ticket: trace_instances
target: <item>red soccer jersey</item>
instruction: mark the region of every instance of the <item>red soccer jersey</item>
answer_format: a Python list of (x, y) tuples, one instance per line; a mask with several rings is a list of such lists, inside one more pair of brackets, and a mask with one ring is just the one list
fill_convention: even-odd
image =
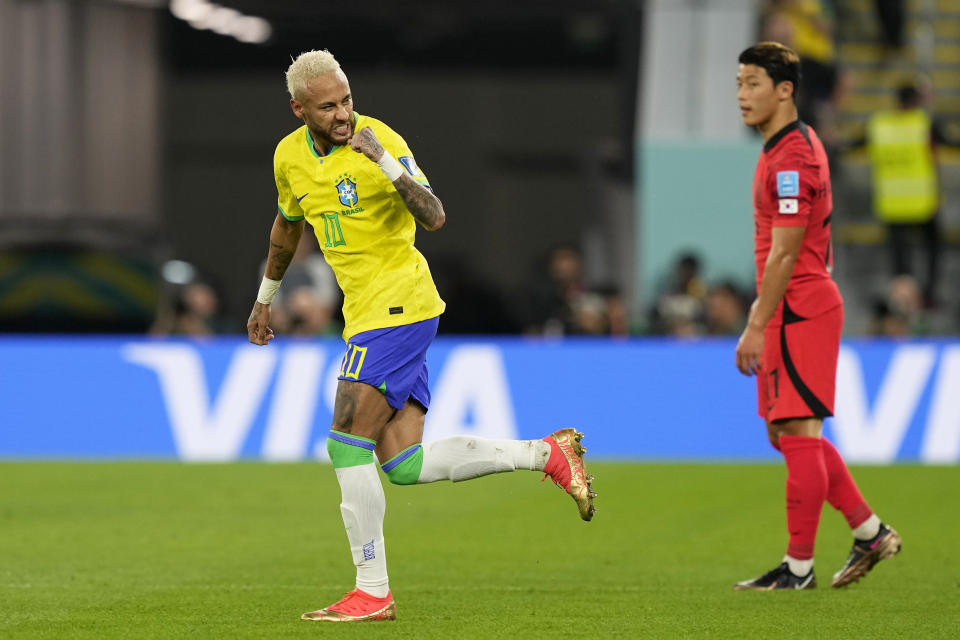
[(794, 313), (804, 318), (815, 317), (843, 303), (840, 293), (831, 276), (832, 266), (831, 222), (832, 196), (828, 160), (823, 146), (814, 130), (800, 121), (795, 121), (782, 129), (767, 141), (757, 163), (753, 184), (755, 232), (754, 236), (758, 296), (765, 264), (772, 244), (772, 230), (774, 226), (802, 226), (806, 228), (799, 254), (784, 296), (771, 322), (780, 323), (784, 299)]

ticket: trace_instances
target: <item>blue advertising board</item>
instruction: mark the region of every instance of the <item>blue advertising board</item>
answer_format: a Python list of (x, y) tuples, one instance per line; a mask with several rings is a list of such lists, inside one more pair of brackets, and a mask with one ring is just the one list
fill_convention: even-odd
[[(0, 336), (0, 459), (47, 458), (224, 460), (245, 459), (286, 460), (323, 459), (343, 345), (335, 339), (299, 340), (279, 338), (267, 347), (255, 347), (239, 337), (208, 340)], [(685, 460), (765, 460), (779, 457), (767, 442), (762, 421), (756, 415), (755, 382), (734, 369), (734, 340), (725, 339), (686, 341), (667, 339), (457, 339), (440, 337), (429, 352), (432, 399), (424, 440), (429, 441), (461, 433), (493, 438), (538, 438), (560, 427), (573, 426), (585, 432), (591, 456), (607, 458)], [(897, 461), (960, 462), (960, 340), (920, 341), (847, 340), (843, 343), (838, 370), (836, 417), (827, 421), (825, 432), (850, 461), (881, 463)]]

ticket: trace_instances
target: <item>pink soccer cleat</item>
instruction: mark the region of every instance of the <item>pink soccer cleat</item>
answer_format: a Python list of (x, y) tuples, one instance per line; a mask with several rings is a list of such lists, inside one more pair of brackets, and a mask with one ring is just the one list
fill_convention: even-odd
[(383, 598), (378, 598), (356, 588), (342, 599), (329, 607), (316, 611), (305, 613), (300, 618), (304, 620), (334, 622), (396, 621), (396, 605), (390, 592)]

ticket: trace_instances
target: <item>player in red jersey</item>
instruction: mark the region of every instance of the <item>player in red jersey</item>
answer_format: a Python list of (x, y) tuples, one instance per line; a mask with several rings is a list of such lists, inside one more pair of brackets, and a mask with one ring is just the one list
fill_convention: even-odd
[(764, 140), (753, 183), (755, 256), (757, 268), (757, 294), (736, 350), (736, 367), (745, 375), (757, 375), (759, 416), (765, 419), (770, 443), (783, 453), (787, 465), (786, 502), (789, 541), (786, 556), (778, 567), (757, 578), (735, 584), (736, 589), (805, 589), (817, 586), (813, 570), (814, 543), (824, 500), (842, 512), (854, 532), (854, 545), (846, 564), (834, 576), (831, 586), (842, 587), (863, 577), (878, 562), (900, 551), (901, 541), (896, 531), (882, 523), (866, 503), (836, 448), (821, 436), (823, 418), (832, 416), (837, 362), (843, 317), (842, 297), (831, 276), (832, 252), (830, 233), (832, 199), (829, 169), (825, 150), (815, 131), (798, 120), (795, 97), (799, 79), (799, 58), (795, 52), (779, 43), (763, 42), (741, 52), (737, 80), (739, 105), (744, 123), (757, 128)]

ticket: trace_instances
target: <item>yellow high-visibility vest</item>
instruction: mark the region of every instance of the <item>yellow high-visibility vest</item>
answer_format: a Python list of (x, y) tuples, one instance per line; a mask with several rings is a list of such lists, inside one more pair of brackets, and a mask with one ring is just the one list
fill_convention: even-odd
[(874, 189), (874, 207), (878, 218), (889, 223), (917, 223), (929, 220), (937, 211), (939, 204), (939, 190), (936, 167), (931, 146), (931, 119), (923, 109), (877, 112), (870, 120), (868, 127), (869, 152), (871, 157)]

